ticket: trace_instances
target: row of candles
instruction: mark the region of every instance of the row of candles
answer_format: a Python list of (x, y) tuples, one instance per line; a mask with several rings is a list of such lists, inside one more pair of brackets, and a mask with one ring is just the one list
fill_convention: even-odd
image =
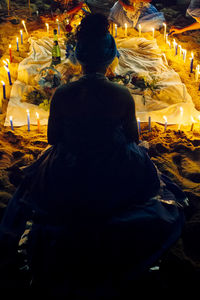
[[(184, 108), (180, 107), (180, 121), (178, 125), (178, 130), (182, 129), (181, 128), (183, 115), (183, 109)], [(190, 131), (193, 131), (194, 130), (195, 124), (196, 123), (193, 117), (191, 115), (191, 124)], [(142, 132), (141, 127), (141, 123), (140, 118), (137, 118), (138, 128), (139, 134), (140, 136)], [(167, 117), (165, 116), (163, 116), (164, 122), (164, 132), (166, 132), (168, 124), (167, 121)], [(150, 133), (151, 129), (151, 118), (149, 115), (148, 122), (148, 130)], [(200, 114), (198, 117), (199, 121), (199, 125), (200, 123)]]
[[(27, 128), (29, 132), (30, 130), (30, 112), (27, 108)], [(40, 124), (39, 113), (36, 112), (37, 128), (39, 132), (40, 130)], [(11, 130), (13, 130), (14, 132), (13, 118), (11, 115), (9, 119), (10, 121)]]

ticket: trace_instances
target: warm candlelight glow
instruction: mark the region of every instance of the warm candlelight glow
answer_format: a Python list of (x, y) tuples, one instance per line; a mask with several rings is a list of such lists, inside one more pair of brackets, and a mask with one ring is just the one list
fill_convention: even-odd
[(194, 129), (194, 122), (195, 122), (193, 117), (191, 115), (191, 120), (192, 122), (190, 131), (193, 131)]
[(168, 44), (170, 49), (171, 49), (171, 45), (170, 41), (167, 41), (167, 45)]
[(152, 37), (154, 38), (155, 33), (155, 29), (153, 27), (152, 29)]
[(36, 112), (37, 124), (38, 131), (40, 131), (40, 125), (39, 114), (40, 113)]
[(166, 23), (163, 23), (164, 29), (164, 40), (166, 43), (166, 37), (167, 39), (166, 32), (166, 26), (167, 28)]
[(125, 36), (127, 36), (127, 23), (125, 23)]
[(139, 29), (139, 38), (141, 35), (141, 24), (138, 25)]
[(45, 24), (47, 28), (47, 33), (49, 33), (49, 25), (50, 24), (46, 23)]
[(178, 126), (178, 130), (180, 130), (181, 126), (181, 123), (183, 115), (183, 109), (184, 108), (180, 107), (180, 121)]
[(165, 121), (165, 126), (164, 131), (166, 131), (167, 127), (167, 118), (168, 117), (164, 116), (163, 117)]
[(25, 22), (26, 21), (22, 20), (22, 23), (24, 27), (25, 31), (27, 34), (28, 36), (28, 32), (26, 27)]

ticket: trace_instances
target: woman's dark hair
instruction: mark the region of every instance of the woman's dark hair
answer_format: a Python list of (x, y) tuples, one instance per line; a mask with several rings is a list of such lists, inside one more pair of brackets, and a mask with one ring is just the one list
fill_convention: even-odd
[(82, 19), (81, 23), (77, 28), (76, 35), (76, 39), (79, 40), (83, 40), (90, 39), (96, 37), (100, 37), (106, 35), (109, 31), (109, 22), (106, 16), (103, 15), (99, 13), (94, 13), (96, 14), (90, 14), (86, 16), (86, 17)]

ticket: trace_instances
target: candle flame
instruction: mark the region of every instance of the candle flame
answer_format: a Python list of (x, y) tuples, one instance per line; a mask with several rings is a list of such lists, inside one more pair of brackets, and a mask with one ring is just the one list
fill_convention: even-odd
[(20, 30), (20, 34), (24, 33), (23, 32), (23, 30)]
[(5, 82), (3, 81), (1, 81), (2, 85), (5, 85)]
[(36, 112), (36, 118), (39, 119), (39, 114), (40, 113)]
[(11, 48), (11, 44), (9, 44), (9, 48)]
[(3, 62), (3, 63), (7, 65), (7, 63), (4, 59)]
[(192, 115), (191, 117), (192, 123), (196, 122), (195, 121)]
[(180, 107), (180, 112), (183, 113), (183, 109), (184, 108)]
[(127, 23), (125, 23), (125, 28), (127, 28)]
[(166, 122), (167, 122), (167, 118), (168, 117), (164, 116), (163, 117), (165, 121)]
[(140, 118), (138, 116), (137, 121), (140, 122)]
[(12, 121), (12, 116), (10, 116), (10, 121)]
[(200, 119), (200, 114), (198, 117), (199, 121)]
[(191, 53), (191, 57), (193, 60), (194, 56), (193, 52), (191, 52)]
[(27, 114), (29, 114), (29, 109), (26, 110)]
[(6, 59), (6, 60), (8, 63), (9, 64), (10, 63), (9, 59)]
[(18, 42), (18, 37), (16, 37), (16, 41)]
[(9, 72), (9, 70), (5, 65), (4, 67), (7, 72)]

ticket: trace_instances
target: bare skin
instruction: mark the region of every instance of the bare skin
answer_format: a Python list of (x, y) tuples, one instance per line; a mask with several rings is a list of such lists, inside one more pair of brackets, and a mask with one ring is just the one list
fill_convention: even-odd
[(192, 30), (196, 30), (200, 29), (200, 18), (196, 18), (196, 21), (198, 21), (190, 25), (183, 28), (179, 28), (175, 27), (172, 26), (170, 29), (170, 34), (173, 35), (179, 34), (184, 32)]

